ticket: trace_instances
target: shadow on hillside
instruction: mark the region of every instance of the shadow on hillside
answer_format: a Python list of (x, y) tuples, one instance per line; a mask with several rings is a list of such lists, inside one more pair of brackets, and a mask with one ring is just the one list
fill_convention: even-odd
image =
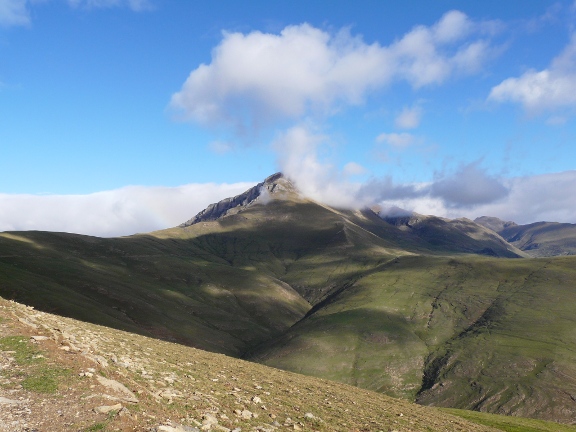
[[(304, 316), (311, 306), (285, 281), (291, 270), (303, 288), (332, 290), (371, 262), (370, 247), (359, 245), (351, 247), (340, 226), (300, 233), (288, 230), (281, 224), (268, 223), (255, 229), (237, 230), (233, 233), (212, 233), (186, 239), (162, 238), (148, 235), (109, 239), (61, 233), (32, 232), (16, 233), (0, 236), (0, 295), (35, 307), (41, 310), (86, 321), (232, 355), (238, 355), (250, 347), (276, 336)], [(352, 250), (364, 263), (340, 267), (348, 257), (339, 248)]]
[[(106, 239), (65, 233), (25, 232), (0, 234), (0, 295), (57, 314), (232, 355), (239, 355), (249, 349), (284, 332), (308, 313), (314, 304), (317, 310), (360, 278), (375, 271), (382, 271), (387, 262), (403, 251), (400, 243), (421, 246), (426, 243), (431, 251), (447, 253), (468, 251), (469, 246), (446, 248), (447, 240), (417, 240), (409, 236), (403, 239), (399, 229), (371, 216), (350, 222), (337, 213), (312, 203), (274, 202), (274, 205), (251, 207), (249, 211), (214, 222), (175, 230), (173, 235), (137, 235), (130, 237)], [(485, 246), (482, 242), (476, 242), (474, 248)], [(361, 221), (369, 231), (362, 230)]]

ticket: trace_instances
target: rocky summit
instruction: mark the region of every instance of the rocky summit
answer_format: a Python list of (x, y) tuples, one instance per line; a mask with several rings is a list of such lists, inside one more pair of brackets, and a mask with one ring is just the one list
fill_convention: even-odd
[(236, 214), (254, 204), (266, 204), (270, 199), (294, 197), (300, 195), (291, 181), (286, 178), (282, 173), (277, 173), (268, 177), (262, 182), (243, 193), (234, 197), (225, 199), (210, 205), (191, 219), (179, 226), (186, 227), (200, 222), (209, 221), (213, 221), (228, 215)]

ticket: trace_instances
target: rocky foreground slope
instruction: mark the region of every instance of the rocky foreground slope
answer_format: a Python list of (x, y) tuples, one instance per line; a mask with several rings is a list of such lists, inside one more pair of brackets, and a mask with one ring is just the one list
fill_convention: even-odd
[(203, 430), (224, 431), (267, 431), (286, 430), (331, 431), (491, 431), (498, 430), (476, 424), (431, 408), (423, 407), (338, 383), (306, 377), (183, 346), (81, 322), (38, 311), (32, 308), (0, 298), (0, 432), (111, 431), (190, 432)]

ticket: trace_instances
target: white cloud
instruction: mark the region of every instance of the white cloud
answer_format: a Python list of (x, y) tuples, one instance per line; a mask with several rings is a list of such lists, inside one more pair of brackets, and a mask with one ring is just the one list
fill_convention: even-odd
[(133, 186), (85, 195), (28, 195), (0, 194), (0, 231), (19, 230), (37, 230), (69, 232), (107, 237), (127, 235), (172, 227), (186, 221), (210, 204), (226, 197), (238, 195), (255, 183), (208, 184), (191, 184), (178, 187), (153, 187)]
[(279, 164), (282, 172), (288, 177), (293, 180), (298, 189), (307, 197), (332, 206), (350, 208), (360, 207), (363, 203), (357, 199), (357, 193), (360, 185), (346, 180), (346, 176), (333, 165), (321, 159), (318, 155), (320, 147), (327, 145), (327, 137), (313, 131), (309, 125), (297, 125), (280, 134), (275, 141), (274, 146), (279, 155)]
[[(361, 167), (353, 162), (346, 164), (341, 171), (328, 159), (320, 157), (329, 144), (328, 137), (318, 133), (308, 124), (300, 124), (289, 129), (278, 136), (274, 144), (279, 156), (279, 165), (284, 174), (291, 178), (302, 193), (309, 198), (335, 207), (356, 209), (375, 204), (381, 204), (385, 206), (395, 206), (418, 212), (428, 211), (439, 216), (467, 214), (479, 208), (490, 206), (497, 206), (508, 201), (512, 188), (505, 180), (489, 174), (476, 162), (461, 166), (453, 173), (440, 173), (432, 182), (396, 184), (390, 176), (374, 178), (364, 183), (355, 182), (349, 178), (351, 172), (362, 172)], [(402, 145), (408, 138), (397, 138), (403, 134), (388, 134), (398, 139)], [(385, 140), (391, 139), (386, 135)]]
[(400, 197), (414, 197), (423, 195), (418, 185), (395, 185), (390, 177), (385, 177), (378, 179), (373, 179), (365, 183), (356, 182), (349, 179), (351, 172), (360, 172), (361, 165), (351, 162), (346, 164), (342, 170), (320, 156), (329, 144), (328, 137), (315, 132), (310, 125), (301, 124), (293, 127), (279, 135), (274, 144), (279, 156), (279, 164), (282, 172), (293, 181), (304, 196), (325, 204), (339, 208), (357, 209), (378, 203), (388, 199), (396, 199)]
[(482, 40), (471, 43), (457, 52), (452, 59), (454, 64), (455, 69), (465, 73), (474, 73), (480, 70), (487, 58), (497, 53), (500, 49), (493, 49), (487, 41)]
[(69, 5), (73, 7), (98, 8), (123, 7), (127, 7), (135, 11), (142, 11), (151, 9), (153, 6), (151, 0), (67, 0)]
[(539, 221), (547, 221), (576, 223), (576, 201), (572, 192), (576, 189), (576, 170), (562, 172), (512, 178), (506, 182), (510, 192), (506, 200), (481, 206), (475, 209), (476, 215), (494, 215), (506, 220), (511, 220), (521, 224)]
[(209, 149), (215, 153), (220, 154), (224, 154), (229, 152), (233, 150), (233, 146), (231, 143), (223, 141), (214, 141), (209, 144)]
[[(30, 5), (41, 2), (41, 0), (0, 0), (0, 26), (6, 27), (15, 26), (25, 26), (30, 25), (31, 19), (29, 9)], [(72, 7), (97, 8), (124, 7), (128, 7), (134, 11), (141, 11), (153, 9), (153, 4), (151, 0), (67, 0), (68, 5)]]
[(170, 106), (181, 111), (184, 118), (204, 123), (227, 123), (237, 127), (256, 127), (279, 118), (300, 118), (310, 109), (329, 111), (338, 100), (353, 104), (361, 102), (367, 88), (381, 85), (389, 79), (385, 70), (379, 71), (386, 62), (386, 54), (377, 43), (370, 46), (344, 32), (334, 36), (306, 24), (286, 27), (279, 35), (255, 32), (245, 35), (238, 33), (225, 33), (223, 41), (213, 51), (211, 65), (201, 65), (190, 74), (181, 91), (173, 95)]
[(473, 24), (465, 14), (459, 11), (454, 10), (445, 14), (439, 22), (434, 25), (430, 31), (432, 37), (440, 42), (448, 43), (457, 41), (463, 37), (471, 31)]
[(355, 202), (360, 202), (364, 205), (379, 204), (385, 208), (398, 207), (411, 211), (442, 216), (475, 209), (481, 205), (496, 203), (506, 200), (509, 190), (503, 180), (489, 174), (479, 166), (478, 161), (461, 167), (455, 173), (437, 175), (433, 182), (423, 183), (415, 183), (395, 184), (391, 177), (387, 176), (369, 181), (357, 188)]
[(376, 138), (376, 142), (381, 143), (385, 143), (395, 148), (400, 149), (406, 148), (417, 142), (417, 138), (413, 134), (402, 132), (404, 133), (382, 133)]
[(412, 129), (416, 128), (420, 125), (422, 114), (422, 108), (417, 105), (412, 107), (405, 107), (401, 112), (395, 119), (395, 126), (402, 129)]
[(13, 26), (25, 26), (30, 24), (30, 16), (27, 7), (27, 0), (0, 0), (0, 26), (8, 27)]
[(576, 34), (574, 34), (569, 43), (560, 55), (554, 58), (550, 66), (542, 71), (530, 70), (520, 76), (506, 79), (492, 89), (487, 99), (498, 102), (513, 102), (521, 104), (527, 111), (536, 112), (547, 110), (552, 110), (564, 107), (576, 107)]
[(343, 168), (343, 174), (347, 176), (361, 175), (366, 173), (368, 171), (363, 166), (357, 163), (353, 162), (348, 162)]
[(353, 36), (345, 29), (333, 35), (308, 24), (288, 26), (277, 35), (255, 31), (247, 34), (235, 33), (224, 33), (222, 42), (213, 50), (211, 63), (201, 65), (192, 71), (180, 90), (172, 96), (170, 106), (183, 119), (210, 125), (223, 124), (233, 127), (238, 132), (246, 132), (278, 120), (299, 119), (311, 114), (329, 115), (342, 106), (361, 104), (369, 92), (380, 89), (395, 81), (406, 81), (416, 88), (432, 84), (439, 84), (455, 74), (475, 72), (492, 51), (491, 45), (483, 39), (470, 39), (471, 35), (482, 33), (482, 24), (473, 22), (462, 12), (452, 11), (444, 15), (439, 22), (430, 27), (418, 26), (388, 46), (382, 46), (377, 42), (367, 45), (360, 36)]
[(438, 174), (431, 182), (398, 184), (389, 176), (374, 178), (364, 183), (352, 182), (346, 175), (348, 165), (341, 171), (334, 165), (319, 157), (327, 143), (328, 137), (313, 132), (309, 126), (300, 125), (290, 129), (279, 136), (275, 144), (279, 152), (282, 171), (295, 182), (298, 188), (308, 197), (332, 206), (355, 209), (374, 204), (379, 204), (386, 208), (396, 207), (420, 213), (452, 218), (465, 217), (474, 218), (484, 215), (493, 216), (523, 224), (543, 220), (576, 223), (576, 202), (571, 191), (576, 190), (576, 171), (512, 178), (504, 178), (489, 174), (481, 165), (479, 161), (460, 166), (455, 172)]
[[(421, 26), (416, 27), (402, 38), (389, 47), (397, 63), (395, 73), (409, 81), (416, 88), (431, 84), (443, 83), (451, 74), (475, 72), (486, 59), (492, 55), (492, 49), (488, 42), (481, 39), (470, 41), (463, 41), (469, 34), (481, 31), (482, 25), (472, 22), (464, 13), (457, 11), (450, 11), (443, 16), (439, 22), (431, 27)], [(462, 41), (460, 45), (455, 44)]]
[[(571, 191), (576, 190), (576, 171), (513, 178), (492, 183), (494, 179), (475, 166), (476, 173), (470, 174), (470, 168), (462, 169), (452, 176), (443, 177), (434, 183), (410, 184), (394, 184), (390, 177), (375, 179), (364, 184), (347, 181), (335, 167), (318, 159), (317, 152), (325, 137), (310, 132), (306, 127), (297, 126), (278, 137), (277, 145), (294, 145), (299, 151), (286, 153), (287, 160), (283, 161), (285, 173), (294, 179), (297, 185), (307, 196), (330, 205), (347, 208), (358, 208), (380, 202), (385, 207), (396, 206), (410, 211), (452, 218), (465, 217), (473, 218), (483, 215), (494, 216), (522, 224), (544, 220), (549, 221), (576, 223), (576, 202)], [(188, 184), (180, 187), (148, 187), (134, 186), (86, 195), (20, 195), (0, 194), (0, 231), (39, 230), (69, 232), (106, 237), (127, 235), (172, 227), (184, 222), (213, 202), (242, 193), (256, 183), (215, 184)], [(471, 181), (470, 176), (481, 180), (480, 194), (468, 190), (475, 199), (466, 196), (466, 186), (458, 190), (457, 182)], [(497, 193), (501, 185), (507, 190), (507, 195)], [(451, 178), (453, 188), (445, 182)]]

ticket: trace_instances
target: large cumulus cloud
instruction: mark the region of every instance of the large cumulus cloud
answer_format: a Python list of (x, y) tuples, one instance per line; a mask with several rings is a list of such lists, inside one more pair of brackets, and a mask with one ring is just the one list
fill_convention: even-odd
[(463, 12), (449, 11), (433, 26), (417, 26), (400, 38), (388, 45), (365, 42), (361, 36), (352, 34), (347, 28), (333, 34), (305, 23), (286, 27), (278, 34), (254, 31), (247, 34), (224, 32), (222, 42), (213, 50), (211, 62), (199, 66), (192, 71), (179, 91), (172, 95), (170, 106), (183, 119), (205, 124), (228, 125), (240, 133), (285, 119), (299, 120), (310, 114), (328, 116), (342, 107), (361, 104), (369, 92), (380, 89), (395, 81), (406, 81), (415, 88), (441, 83), (455, 75), (476, 72), (495, 51), (488, 37), (494, 26), (487, 23), (471, 21)]

